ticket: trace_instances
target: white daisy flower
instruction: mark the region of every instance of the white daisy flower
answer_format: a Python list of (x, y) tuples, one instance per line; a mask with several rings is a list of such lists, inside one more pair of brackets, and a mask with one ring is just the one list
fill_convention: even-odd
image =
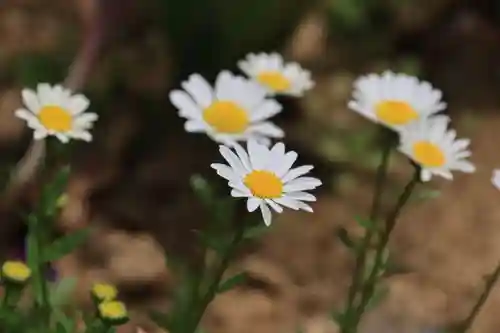
[(471, 152), (467, 149), (470, 143), (470, 139), (456, 139), (456, 131), (447, 129), (449, 121), (449, 117), (440, 115), (428, 118), (412, 124), (400, 132), (400, 145), (399, 150), (406, 155), (422, 168), (421, 173), (421, 179), (424, 181), (429, 181), (433, 174), (441, 176), (447, 179), (453, 179), (452, 170), (456, 170), (468, 173), (475, 172), (475, 166), (465, 159), (471, 156)]
[(232, 188), (231, 195), (235, 197), (242, 197), (247, 198), (247, 208), (250, 213), (260, 208), (264, 222), (268, 227), (271, 223), (271, 211), (269, 207), (280, 214), (283, 210), (282, 206), (297, 210), (301, 209), (312, 213), (312, 208), (303, 201), (310, 202), (317, 200), (314, 195), (304, 192), (314, 189), (323, 183), (318, 179), (311, 177), (301, 177), (313, 169), (313, 165), (308, 165), (292, 168), (298, 156), (294, 151), (285, 152), (285, 147), (283, 143), (276, 143), (271, 149), (259, 144), (253, 140), (249, 140), (247, 144), (247, 151), (237, 143), (233, 146), (235, 153), (228, 146), (220, 145), (220, 152), (229, 165), (212, 163), (211, 167), (217, 171), (218, 175), (228, 180), (228, 184)]
[(256, 83), (250, 81), (243, 77), (234, 75), (227, 71), (222, 71), (216, 79), (215, 88), (211, 87), (203, 77), (198, 74), (192, 74), (189, 79), (181, 84), (184, 90), (175, 90), (170, 93), (170, 99), (172, 103), (179, 111), (179, 116), (186, 118), (185, 129), (189, 132), (200, 132), (205, 133), (217, 142), (230, 145), (237, 141), (255, 139), (265, 144), (270, 142), (269, 138), (280, 138), (284, 136), (284, 132), (278, 127), (266, 120), (282, 111), (282, 106), (274, 100), (266, 98), (266, 91)]
[(492, 180), (492, 183), (496, 188), (500, 190), (500, 169), (495, 169), (493, 172), (491, 182)]
[(93, 126), (93, 124), (98, 118), (97, 114), (84, 112), (88, 107), (90, 103), (88, 99), (82, 94), (74, 94), (60, 85), (53, 86), (44, 83), (38, 85), (36, 91), (29, 89), (22, 89), (22, 99), (25, 107), (15, 111), (16, 116), (26, 121), (28, 127), (34, 130), (34, 139), (39, 140), (51, 136), (57, 137), (61, 142), (66, 143), (71, 139), (80, 139), (88, 142), (92, 140), (92, 136), (89, 131)]
[(418, 120), (429, 116), (445, 109), (447, 104), (441, 100), (442, 96), (441, 91), (433, 88), (431, 84), (425, 81), (420, 81), (415, 77), (404, 74), (396, 74), (387, 70), (381, 75), (371, 74), (358, 78), (354, 83), (354, 89), (352, 99), (348, 104), (348, 107), (371, 120), (393, 129), (397, 130)]
[(284, 63), (282, 56), (276, 53), (267, 54), (265, 53), (254, 54), (252, 53), (247, 55), (246, 59), (238, 62), (239, 68), (247, 75), (267, 89), (269, 94), (278, 94), (296, 96), (302, 96), (304, 92), (313, 88), (314, 84), (311, 78), (311, 73), (303, 68), (297, 63), (293, 62), (289, 63)]

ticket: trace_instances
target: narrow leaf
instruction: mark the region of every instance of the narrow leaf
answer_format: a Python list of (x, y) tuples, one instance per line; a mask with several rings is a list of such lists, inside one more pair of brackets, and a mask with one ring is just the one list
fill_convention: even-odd
[(222, 282), (219, 286), (217, 291), (218, 293), (222, 293), (230, 290), (237, 286), (242, 284), (248, 280), (248, 276), (247, 274), (243, 272), (233, 276), (226, 280)]
[(69, 317), (63, 312), (60, 309), (56, 308), (52, 308), (52, 313), (54, 317), (57, 322), (58, 331), (56, 332), (60, 333), (59, 328), (60, 326), (65, 330), (60, 332), (62, 332), (69, 333), (75, 332), (76, 324), (76, 323), (75, 319)]
[(80, 246), (86, 241), (90, 234), (91, 228), (83, 228), (72, 233), (55, 240), (52, 244), (50, 244), (43, 254), (43, 261), (46, 262), (55, 261), (59, 259), (72, 252)]
[(387, 287), (380, 287), (375, 290), (375, 292), (369, 301), (367, 305), (367, 310), (370, 310), (374, 308), (379, 305), (384, 298), (388, 295), (388, 291), (389, 291)]
[(51, 304), (56, 307), (67, 304), (71, 296), (71, 295), (75, 288), (77, 283), (77, 279), (73, 277), (67, 277), (58, 282), (53, 289), (50, 298)]

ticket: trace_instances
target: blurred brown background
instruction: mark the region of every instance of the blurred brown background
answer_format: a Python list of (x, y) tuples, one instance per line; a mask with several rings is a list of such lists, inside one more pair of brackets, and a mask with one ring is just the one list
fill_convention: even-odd
[[(324, 181), (312, 214), (288, 212), (281, 215), (263, 240), (248, 247), (235, 265), (251, 273), (252, 282), (218, 297), (204, 319), (209, 332), (234, 333), (294, 332), (296, 325), (303, 325), (306, 333), (328, 333), (337, 331), (328, 313), (340, 307), (345, 296), (353, 263), (350, 255), (336, 239), (334, 230), (343, 225), (355, 234), (361, 232), (353, 217), (365, 214), (370, 204), (374, 170), (378, 160), (375, 126), (345, 108), (354, 78), (363, 73), (390, 69), (420, 76), (442, 89), (459, 135), (472, 138), (473, 161), (479, 166), (475, 175), (458, 175), (453, 182), (434, 181), (426, 187), (443, 191), (437, 199), (415, 200), (404, 213), (391, 242), (391, 257), (400, 269), (385, 280), (390, 291), (379, 307), (366, 315), (361, 333), (411, 333), (450, 325), (465, 316), (480, 293), (482, 277), (490, 272), (500, 259), (500, 194), (490, 184), (491, 169), (500, 166), (500, 155), (496, 143), (500, 138), (500, 2), (493, 0), (200, 0), (1, 0), (0, 7), (0, 142), (3, 175), (19, 160), (28, 147), (30, 133), (12, 113), (19, 105), (20, 88), (42, 82), (66, 82), (87, 94), (100, 117), (92, 144), (78, 144), (71, 159), (75, 170), (68, 188), (69, 199), (59, 222), (62, 233), (91, 223), (98, 229), (84, 249), (57, 264), (62, 276), (78, 275), (81, 279), (77, 299), (86, 302), (86, 288), (92, 280), (104, 279), (118, 284), (133, 311), (133, 320), (155, 333), (155, 328), (144, 317), (145, 308), (165, 308), (175, 281), (164, 265), (164, 252), (196, 263), (203, 259), (191, 231), (209, 222), (189, 185), (190, 175), (201, 174), (218, 182), (208, 164), (219, 158), (214, 144), (202, 135), (188, 135), (167, 98), (168, 92), (190, 73), (199, 72), (212, 79), (221, 68), (235, 70), (235, 62), (249, 52), (279, 51), (312, 71), (318, 86), (301, 100), (282, 99), (286, 111), (275, 120), (286, 129), (286, 146), (299, 152), (302, 164), (316, 164), (315, 175)], [(14, 212), (30, 202), (37, 186), (34, 180), (16, 197), (1, 206), (5, 253), (22, 240), (22, 230)], [(471, 332), (497, 333), (500, 325), (496, 310), (500, 304), (500, 291), (495, 289)], [(392, 160), (390, 189), (385, 199), (389, 205), (411, 169), (399, 155)], [(229, 195), (222, 185), (220, 195)]]

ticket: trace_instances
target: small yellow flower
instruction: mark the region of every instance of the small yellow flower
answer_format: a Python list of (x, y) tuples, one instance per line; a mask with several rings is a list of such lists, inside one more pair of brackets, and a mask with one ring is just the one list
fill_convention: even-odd
[(120, 325), (126, 323), (128, 320), (128, 315), (126, 307), (124, 303), (119, 301), (104, 301), (98, 305), (99, 314), (102, 320), (109, 324), (114, 325)]
[(16, 283), (25, 283), (31, 276), (31, 270), (24, 262), (20, 261), (6, 261), (2, 266), (1, 272), (2, 278), (8, 281)]
[(95, 283), (92, 288), (92, 294), (96, 299), (96, 300), (100, 302), (103, 301), (109, 301), (113, 300), (117, 297), (118, 293), (118, 292), (117, 288), (113, 285), (104, 283)]

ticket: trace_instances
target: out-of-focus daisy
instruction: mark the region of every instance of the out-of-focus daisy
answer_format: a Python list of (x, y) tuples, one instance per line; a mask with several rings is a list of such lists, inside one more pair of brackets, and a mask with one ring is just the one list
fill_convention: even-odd
[(500, 190), (500, 169), (495, 169), (493, 172), (491, 182), (492, 180), (492, 183), (496, 188)]
[(269, 226), (272, 220), (270, 207), (280, 214), (283, 210), (282, 206), (297, 210), (301, 209), (312, 213), (312, 208), (304, 202), (311, 202), (316, 200), (314, 195), (304, 192), (314, 189), (322, 184), (319, 179), (311, 177), (302, 177), (314, 168), (310, 165), (291, 168), (298, 156), (294, 151), (285, 152), (285, 147), (283, 143), (276, 143), (271, 149), (259, 144), (253, 140), (249, 140), (247, 146), (247, 151), (238, 144), (233, 145), (234, 153), (228, 146), (220, 146), (220, 152), (228, 164), (212, 164), (211, 167), (217, 171), (218, 175), (228, 180), (228, 184), (232, 188), (231, 195), (235, 197), (242, 197), (247, 198), (247, 208), (250, 213), (260, 208), (265, 224)]
[(240, 76), (236, 76), (227, 71), (222, 71), (216, 79), (214, 90), (200, 74), (192, 74), (189, 79), (181, 84), (184, 90), (175, 90), (170, 93), (170, 100), (179, 111), (180, 116), (187, 119), (185, 126), (187, 132), (200, 132), (205, 133), (217, 142), (229, 145), (236, 141), (254, 139), (266, 144), (270, 142), (269, 138), (280, 138), (284, 136), (284, 132), (267, 119), (279, 113), (282, 109), (281, 105), (274, 100), (266, 98), (266, 91), (257, 84)]
[(470, 141), (469, 139), (457, 139), (455, 130), (447, 130), (449, 118), (445, 116), (435, 116), (412, 124), (400, 132), (400, 145), (399, 150), (406, 155), (422, 168), (421, 175), (423, 181), (429, 181), (433, 174), (441, 176), (447, 179), (454, 179), (451, 171), (455, 170), (470, 173), (474, 172), (475, 168), (473, 164), (466, 160), (471, 154), (468, 148)]
[(96, 113), (88, 113), (84, 112), (88, 107), (90, 103), (88, 99), (82, 94), (74, 94), (69, 90), (64, 88), (60, 85), (51, 86), (48, 84), (38, 84), (36, 92), (30, 89), (22, 89), (22, 98), (25, 107), (15, 111), (16, 116), (26, 121), (27, 125), (34, 130), (34, 138), (38, 140), (43, 139), (48, 136), (56, 136), (61, 142), (65, 143), (72, 139), (78, 139), (86, 141), (92, 141), (92, 136), (89, 131), (98, 117)]
[(247, 75), (263, 86), (271, 94), (278, 94), (296, 96), (302, 96), (304, 92), (310, 89), (315, 85), (311, 78), (311, 73), (303, 68), (296, 62), (285, 63), (281, 55), (274, 53), (269, 54), (263, 53), (256, 54), (250, 53), (245, 59), (238, 62), (239, 68)]
[(352, 99), (348, 104), (349, 108), (374, 121), (393, 129), (398, 130), (403, 127), (421, 119), (429, 116), (445, 109), (447, 104), (441, 100), (442, 96), (441, 91), (433, 88), (431, 84), (424, 81), (420, 81), (416, 78), (405, 74), (396, 74), (387, 70), (381, 75), (371, 74), (358, 78), (354, 83), (354, 89)]

